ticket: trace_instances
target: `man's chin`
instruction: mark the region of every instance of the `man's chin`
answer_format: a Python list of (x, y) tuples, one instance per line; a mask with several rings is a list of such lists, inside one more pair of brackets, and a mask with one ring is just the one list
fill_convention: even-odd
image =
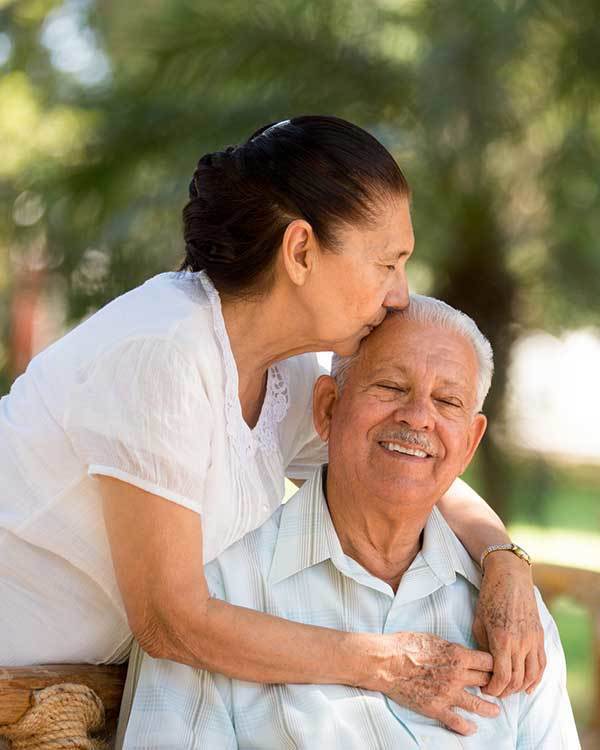
[(395, 471), (396, 472), (379, 472), (373, 478), (374, 482), (378, 487), (377, 495), (391, 504), (411, 505), (426, 507), (428, 504), (434, 505), (435, 499), (429, 503), (429, 499), (439, 497), (439, 487), (431, 479), (416, 475), (412, 473)]

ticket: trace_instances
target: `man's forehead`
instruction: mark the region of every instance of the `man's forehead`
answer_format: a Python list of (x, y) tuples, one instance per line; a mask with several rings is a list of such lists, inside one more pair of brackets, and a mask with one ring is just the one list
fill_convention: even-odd
[(476, 377), (477, 365), (476, 353), (472, 344), (467, 338), (458, 332), (428, 323), (422, 323), (391, 314), (381, 325), (364, 343), (361, 360), (363, 374), (377, 377), (386, 374), (400, 374), (405, 376), (424, 365), (436, 371), (440, 378), (450, 383), (471, 385)]
[[(418, 370), (418, 363), (405, 356), (397, 358), (391, 358), (384, 361), (375, 362), (365, 357), (363, 369), (363, 375), (374, 378), (389, 376), (393, 377), (398, 376), (409, 377)], [(471, 384), (471, 380), (468, 375), (466, 363), (459, 360), (441, 358), (434, 355), (423, 357), (434, 371), (439, 381), (445, 384), (467, 386)]]

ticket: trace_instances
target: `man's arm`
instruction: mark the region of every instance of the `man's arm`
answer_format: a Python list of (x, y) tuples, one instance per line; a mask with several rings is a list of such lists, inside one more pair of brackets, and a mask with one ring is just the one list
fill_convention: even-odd
[(537, 689), (530, 696), (524, 693), (520, 695), (520, 705), (518, 731), (517, 750), (580, 750), (580, 744), (566, 686), (566, 664), (563, 650), (556, 625), (536, 589), (536, 596), (544, 629), (547, 658), (547, 666), (543, 677)]

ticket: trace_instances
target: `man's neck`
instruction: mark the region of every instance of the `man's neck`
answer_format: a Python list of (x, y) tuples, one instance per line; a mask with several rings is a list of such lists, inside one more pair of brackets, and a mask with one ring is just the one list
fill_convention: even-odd
[(389, 584), (395, 592), (403, 575), (410, 566), (421, 547), (421, 534), (430, 512), (410, 513), (400, 505), (388, 509), (374, 498), (365, 496), (347, 483), (341, 483), (324, 467), (323, 488), (332, 520), (343, 551), (373, 575)]

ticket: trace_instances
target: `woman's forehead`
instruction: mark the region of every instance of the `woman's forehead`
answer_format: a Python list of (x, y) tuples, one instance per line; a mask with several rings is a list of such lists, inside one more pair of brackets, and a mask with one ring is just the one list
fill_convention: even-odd
[(393, 202), (387, 202), (386, 207), (378, 209), (369, 223), (361, 225), (344, 225), (341, 234), (363, 245), (365, 249), (398, 257), (403, 254), (411, 254), (414, 244), (414, 235), (407, 201), (403, 198)]

